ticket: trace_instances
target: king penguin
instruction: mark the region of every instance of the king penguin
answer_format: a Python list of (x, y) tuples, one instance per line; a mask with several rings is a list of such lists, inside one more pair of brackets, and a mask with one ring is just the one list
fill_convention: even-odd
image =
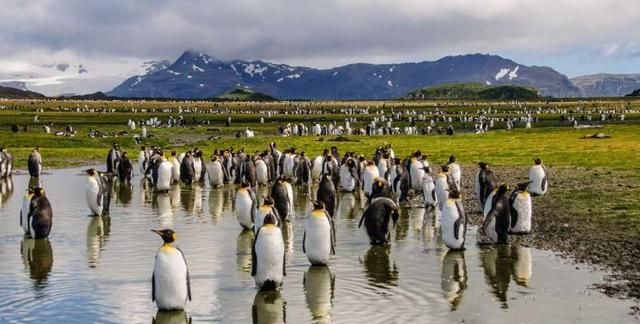
[(491, 199), (487, 199), (485, 210), (485, 218), (482, 226), (487, 237), (493, 242), (499, 244), (507, 244), (508, 235), (510, 224), (510, 204), (509, 199), (508, 186), (503, 184), (492, 193)]
[(176, 233), (172, 229), (151, 230), (161, 236), (164, 242), (156, 254), (155, 263), (152, 278), (152, 299), (160, 310), (184, 310), (187, 300), (191, 301), (191, 294), (190, 277), (186, 259), (182, 251), (174, 245), (176, 240)]
[(254, 223), (254, 232), (257, 232), (262, 225), (267, 215), (271, 214), (275, 217), (276, 221), (275, 225), (279, 227), (282, 221), (277, 210), (274, 206), (274, 202), (273, 197), (267, 196), (263, 198), (263, 205), (259, 207), (255, 214)]
[(321, 177), (316, 196), (316, 199), (322, 202), (324, 207), (326, 208), (326, 211), (330, 217), (334, 216), (336, 201), (336, 192), (335, 187), (329, 174), (323, 174)]
[(419, 192), (422, 188), (422, 184), (421, 182), (424, 176), (424, 167), (429, 166), (429, 164), (424, 161), (420, 160), (421, 154), (418, 150), (418, 152), (414, 153), (409, 162), (409, 173), (410, 177), (411, 187), (414, 191)]
[(172, 172), (173, 164), (162, 155), (159, 161), (158, 160), (159, 165), (157, 175), (158, 173), (156, 188), (159, 191), (163, 191), (168, 192), (171, 188)]
[(246, 181), (243, 181), (239, 189), (237, 190), (235, 200), (235, 208), (238, 222), (243, 229), (251, 230), (254, 226), (254, 220), (256, 211), (257, 203), (255, 192), (253, 190)]
[(529, 179), (531, 182), (530, 191), (533, 196), (537, 196), (544, 195), (547, 190), (547, 170), (539, 157), (534, 160), (534, 165), (530, 168), (529, 173)]
[(512, 234), (528, 234), (531, 229), (532, 205), (531, 195), (528, 193), (527, 188), (532, 181), (517, 184), (516, 189), (511, 193), (510, 200), (511, 211), (510, 232)]
[(462, 174), (460, 166), (457, 161), (457, 158), (453, 155), (452, 154), (449, 158), (447, 165), (449, 169), (449, 173), (451, 176), (455, 185), (455, 189), (458, 191), (461, 191), (461, 176)]
[(394, 201), (388, 198), (379, 198), (371, 203), (371, 204), (364, 212), (359, 222), (359, 226), (360, 228), (364, 222), (371, 245), (388, 244), (390, 237), (389, 228), (389, 223), (392, 219), (394, 227), (399, 217), (398, 208)]
[(453, 250), (464, 249), (467, 223), (460, 193), (454, 189), (449, 192), (449, 197), (443, 206), (442, 213), (441, 222), (442, 238), (444, 243), (448, 248)]
[(255, 162), (255, 168), (256, 180), (257, 184), (261, 186), (265, 186), (268, 184), (269, 180), (269, 171), (268, 167), (266, 163), (262, 158), (258, 158)]
[(22, 207), (20, 213), (20, 224), (25, 234), (30, 234), (29, 221), (29, 212), (31, 204), (31, 200), (33, 197), (35, 192), (34, 192), (33, 188), (29, 188), (26, 192), (23, 198), (23, 202)]
[(431, 175), (431, 167), (424, 167), (425, 175), (422, 182), (423, 184), (423, 197), (425, 208), (431, 209), (435, 209), (438, 205), (438, 197), (436, 194), (436, 188), (435, 181)]
[(210, 163), (206, 165), (207, 173), (211, 187), (216, 188), (220, 187), (224, 185), (224, 174), (223, 170), (222, 165), (218, 156), (213, 156)]
[(276, 219), (274, 215), (268, 214), (265, 218), (263, 224), (256, 234), (252, 250), (252, 269), (251, 274), (254, 278), (257, 287), (263, 290), (272, 290), (281, 286), (283, 281), (284, 276), (286, 276), (285, 261), (285, 254), (284, 241), (281, 229), (276, 224)]
[(280, 177), (279, 179), (275, 181), (272, 187), (271, 192), (271, 197), (273, 198), (275, 207), (276, 208), (281, 219), (284, 221), (288, 220), (288, 217), (290, 213), (292, 197), (290, 197), (287, 182), (284, 177)]
[(180, 178), (182, 182), (186, 184), (190, 184), (195, 181), (195, 162), (191, 152), (187, 152), (182, 160), (180, 168)]
[(94, 215), (98, 216), (102, 215), (103, 209), (104, 191), (103, 186), (101, 182), (101, 178), (99, 174), (95, 169), (91, 168), (86, 171), (87, 175), (86, 190), (86, 200), (89, 207)]
[(340, 168), (339, 179), (340, 177), (340, 187), (343, 192), (353, 192), (358, 182), (357, 170), (356, 161), (352, 158), (348, 158), (345, 163), (342, 164)]
[(303, 251), (312, 265), (324, 265), (328, 264), (331, 255), (335, 255), (335, 234), (333, 229), (332, 218), (325, 209), (322, 201), (317, 200), (313, 202), (314, 208), (305, 220), (304, 224), (303, 247)]
[(30, 154), (28, 158), (28, 170), (31, 177), (39, 177), (42, 171), (42, 160), (41, 155), (39, 151), (39, 147), (36, 147)]
[(367, 197), (371, 195), (373, 187), (374, 182), (377, 177), (379, 177), (379, 172), (374, 162), (375, 161), (368, 161), (364, 170), (363, 179), (363, 191)]
[(130, 183), (133, 176), (133, 166), (127, 152), (126, 151), (122, 153), (122, 154), (120, 162), (118, 165), (117, 170), (118, 177), (120, 182), (123, 182)]
[(175, 150), (171, 152), (171, 155), (168, 160), (170, 161), (172, 165), (171, 174), (171, 182), (172, 184), (179, 183), (180, 179), (180, 169), (181, 167), (180, 163), (177, 158), (177, 153)]
[(480, 203), (480, 206), (484, 206), (488, 196), (497, 187), (497, 179), (495, 175), (492, 171), (488, 169), (488, 164), (482, 162), (478, 163), (480, 169), (476, 177), (476, 196)]
[(48, 238), (52, 225), (52, 210), (50, 202), (46, 196), (43, 188), (35, 188), (33, 191), (33, 195), (31, 199), (27, 219), (29, 229), (29, 233), (33, 239), (37, 239)]
[(448, 166), (444, 165), (441, 168), (441, 172), (436, 176), (435, 183), (435, 190), (438, 202), (438, 208), (441, 212), (447, 202), (449, 195), (449, 189), (454, 190), (454, 188), (451, 188), (449, 178), (450, 178)]

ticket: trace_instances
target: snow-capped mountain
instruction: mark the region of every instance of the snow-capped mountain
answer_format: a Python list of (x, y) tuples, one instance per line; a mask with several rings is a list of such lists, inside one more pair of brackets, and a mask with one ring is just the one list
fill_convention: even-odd
[(545, 96), (568, 97), (578, 96), (580, 92), (567, 77), (548, 67), (526, 66), (498, 56), (477, 54), (445, 57), (436, 61), (426, 61), (414, 63), (386, 64), (352, 64), (329, 69), (318, 69), (292, 66), (261, 61), (221, 60), (197, 51), (186, 51), (176, 61), (165, 68), (150, 70), (143, 74), (131, 77), (113, 89), (108, 95), (121, 97), (178, 98), (209, 98), (218, 96), (235, 88), (242, 87), (286, 99), (377, 99), (402, 97), (412, 90), (438, 84), (457, 82), (481, 82), (489, 84), (508, 84), (535, 87)]

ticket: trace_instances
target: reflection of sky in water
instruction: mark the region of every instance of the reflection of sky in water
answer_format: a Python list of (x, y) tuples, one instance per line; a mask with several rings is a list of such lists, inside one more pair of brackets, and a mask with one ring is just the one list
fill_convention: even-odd
[[(187, 314), (196, 322), (210, 321), (247, 323), (256, 318), (294, 323), (363, 322), (445, 322), (476, 321), (544, 323), (549, 322), (634, 322), (628, 316), (629, 302), (610, 299), (587, 287), (600, 280), (601, 275), (582, 270), (546, 252), (514, 246), (480, 248), (475, 243), (476, 229), (472, 227), (467, 234), (467, 251), (449, 254), (442, 244), (437, 218), (421, 209), (402, 210), (390, 247), (370, 247), (364, 230), (356, 227), (363, 209), (356, 193), (338, 196), (336, 225), (337, 252), (327, 268), (311, 268), (301, 249), (303, 226), (300, 218), (310, 209), (308, 189), (295, 192), (296, 217), (287, 230), (287, 276), (282, 290), (276, 294), (259, 294), (249, 273), (252, 232), (242, 233), (233, 213), (234, 188), (228, 187), (210, 190), (207, 185), (174, 186), (168, 194), (159, 194), (136, 179), (131, 188), (116, 185), (110, 215), (91, 219), (84, 200), (84, 180), (77, 169), (66, 169), (43, 175), (41, 180), (53, 205), (54, 221), (50, 239), (38, 242), (23, 238), (18, 222), (19, 208), (29, 177), (16, 174), (12, 183), (0, 180), (0, 295), (0, 322), (72, 322), (148, 323), (155, 317), (158, 323), (185, 322), (185, 314), (159, 314), (151, 299), (150, 280), (155, 254), (162, 242), (149, 229), (172, 227), (177, 231), (179, 244), (186, 254), (192, 277), (193, 301), (187, 305)], [(268, 192), (266, 186), (258, 189), (259, 199)]]

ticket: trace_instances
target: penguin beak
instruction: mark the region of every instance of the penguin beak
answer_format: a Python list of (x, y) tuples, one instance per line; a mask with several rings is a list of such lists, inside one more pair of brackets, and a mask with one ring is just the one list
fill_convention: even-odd
[(161, 231), (157, 230), (150, 230), (153, 232), (161, 236), (163, 235)]

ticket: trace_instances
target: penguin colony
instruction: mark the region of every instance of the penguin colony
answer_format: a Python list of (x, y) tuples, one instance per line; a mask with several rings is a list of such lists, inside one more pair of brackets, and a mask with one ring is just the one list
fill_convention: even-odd
[[(440, 172), (435, 172), (422, 152), (416, 151), (404, 159), (396, 158), (390, 145), (378, 147), (371, 159), (349, 152), (340, 157), (335, 146), (312, 159), (292, 148), (281, 151), (273, 141), (267, 150), (250, 154), (231, 148), (214, 151), (208, 162), (204, 162), (203, 153), (199, 148), (178, 155), (173, 151), (168, 159), (162, 149), (141, 147), (138, 158), (139, 171), (160, 192), (166, 192), (178, 181), (187, 184), (208, 181), (213, 188), (227, 184), (239, 184), (235, 199), (235, 211), (240, 228), (256, 233), (252, 244), (251, 271), (257, 287), (262, 290), (274, 290), (281, 286), (286, 275), (286, 255), (282, 229), (294, 216), (293, 185), (308, 185), (314, 181), (319, 183), (312, 210), (305, 218), (302, 249), (311, 265), (327, 265), (336, 251), (334, 216), (337, 191), (362, 193), (368, 204), (359, 221), (359, 227), (364, 226), (372, 245), (389, 244), (391, 233), (389, 228), (398, 222), (400, 204), (408, 202), (411, 196), (422, 197), (423, 207), (440, 219), (444, 244), (451, 250), (464, 250), (467, 220), (460, 192), (462, 172), (455, 156), (451, 156), (446, 164), (439, 166)], [(537, 157), (529, 171), (529, 181), (517, 184), (512, 192), (507, 184), (500, 184), (487, 163), (478, 163), (479, 170), (475, 176), (475, 194), (482, 207), (483, 219), (481, 230), (492, 243), (507, 244), (508, 235), (528, 234), (531, 230), (532, 196), (544, 195), (548, 189), (547, 169)], [(152, 299), (160, 310), (182, 310), (191, 298), (190, 278), (186, 256), (176, 245), (177, 234), (171, 229), (153, 230), (163, 242), (157, 253), (152, 274)], [(106, 157), (106, 173), (91, 169), (86, 170), (86, 201), (92, 216), (108, 213), (114, 179), (129, 186), (134, 168), (127, 154), (115, 142)], [(32, 178), (20, 211), (20, 224), (25, 234), (37, 239), (47, 238), (52, 228), (52, 207), (39, 180), (42, 170), (42, 159), (38, 147), (28, 157), (28, 169)], [(1, 177), (11, 177), (13, 158), (3, 147), (0, 151)], [(262, 197), (262, 205), (258, 204), (255, 187), (271, 185), (269, 195)]]

